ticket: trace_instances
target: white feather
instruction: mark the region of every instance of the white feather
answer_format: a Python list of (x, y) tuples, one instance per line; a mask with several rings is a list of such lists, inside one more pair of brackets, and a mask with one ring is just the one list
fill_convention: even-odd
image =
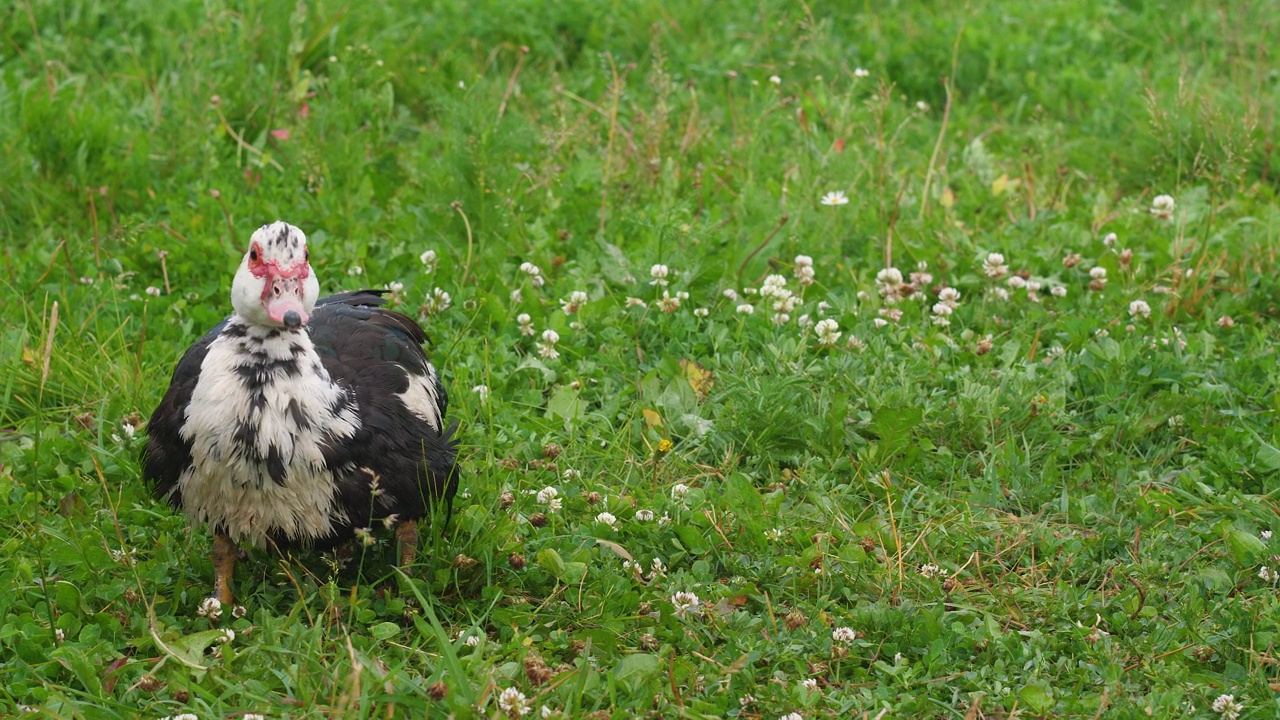
[(433, 366), (427, 364), (427, 375), (415, 375), (406, 373), (410, 382), (407, 390), (396, 395), (408, 410), (439, 432), (441, 427), (437, 376)]
[[(335, 519), (346, 520), (334, 499), (337, 477), (353, 471), (350, 467), (326, 469), (322, 452), (324, 441), (351, 439), (361, 424), (352, 404), (343, 402), (347, 391), (331, 381), (306, 333), (280, 333), (272, 338), (265, 328), (250, 327), (248, 337), (221, 336), (211, 343), (179, 433), (192, 444), (192, 464), (177, 481), (186, 513), (193, 522), (221, 526), (236, 541), (248, 541), (263, 547), (269, 534), (278, 532), (303, 543), (326, 535)], [(297, 356), (299, 374), (289, 378), (279, 369), (262, 389), (264, 401), (257, 410), (237, 368), (258, 363), (249, 352), (256, 351), (276, 360), (296, 357), (289, 346), (302, 347)], [(256, 427), (255, 444), (258, 456), (265, 457), (273, 445), (284, 460), (285, 472), (283, 485), (273, 482), (264, 464), (246, 458), (233, 432), (245, 420)], [(289, 404), (295, 403), (310, 423), (302, 428), (293, 420)], [(231, 323), (243, 322), (233, 316)]]

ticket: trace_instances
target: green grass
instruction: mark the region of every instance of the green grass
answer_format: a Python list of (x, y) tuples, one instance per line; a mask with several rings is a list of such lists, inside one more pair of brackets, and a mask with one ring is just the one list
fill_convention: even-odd
[[(600, 2), (172, 3), (23, 0), (0, 8), (0, 592), (0, 715), (28, 708), (46, 717), (393, 717), (498, 716), (506, 688), (563, 716), (635, 717), (1222, 717), (1210, 705), (1230, 693), (1249, 719), (1277, 715), (1279, 594), (1260, 570), (1277, 568), (1280, 465), (1278, 84), (1272, 53), (1280, 11), (1265, 0), (978, 3)], [(229, 311), (229, 281), (251, 230), (279, 218), (305, 229), (324, 291), (401, 283), (400, 309), (422, 314), (461, 426), (464, 487), (451, 523), (424, 530), (425, 552), (408, 577), (394, 573), (385, 539), (340, 574), (321, 556), (281, 560), (257, 552), (237, 569), (244, 617), (197, 615), (212, 582), (208, 535), (152, 499), (139, 474), (137, 426), (157, 404), (179, 353)], [(889, 306), (876, 287), (887, 261), (908, 274), (927, 262), (924, 296)], [(773, 272), (804, 300), (780, 326), (755, 289)], [(991, 251), (1041, 287), (1039, 301), (982, 271)], [(557, 359), (544, 358), (516, 320), (559, 333)], [(832, 347), (797, 323), (824, 313), (843, 334)], [(943, 285), (962, 293), (947, 327), (930, 321)], [(812, 256), (816, 284), (798, 284), (795, 256)], [(1149, 212), (1158, 194), (1177, 200), (1169, 221)], [(554, 486), (564, 506), (551, 514), (535, 493)], [(449, 308), (424, 314), (436, 287), (452, 296)], [(572, 316), (559, 303), (580, 289), (590, 300)], [(689, 294), (672, 313), (659, 310), (662, 292)], [(670, 266), (667, 288), (649, 284), (656, 263)], [(680, 613), (677, 592), (695, 592), (702, 604)], [(522, 261), (540, 266), (544, 287), (519, 270)], [(1106, 287), (1090, 290), (1092, 267), (1106, 269)], [(848, 193), (845, 206), (818, 202), (832, 190)]]

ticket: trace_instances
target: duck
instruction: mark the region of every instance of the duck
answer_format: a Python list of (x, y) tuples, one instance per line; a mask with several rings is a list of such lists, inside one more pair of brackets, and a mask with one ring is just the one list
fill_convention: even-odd
[(231, 287), (232, 313), (189, 348), (176, 363), (167, 391), (149, 419), (142, 457), (142, 474), (157, 497), (212, 534), (213, 598), (226, 605), (234, 601), (233, 574), (245, 545), (282, 553), (298, 550), (328, 551), (385, 528), (393, 533), (399, 567), (407, 568), (416, 561), (420, 522), (440, 507), (447, 518), (458, 488), (457, 421), (447, 422), (448, 397), (442, 380), (423, 348), (427, 335), (416, 320), (388, 308), (385, 290), (356, 290), (322, 297), (304, 231), (280, 220), (253, 231)]

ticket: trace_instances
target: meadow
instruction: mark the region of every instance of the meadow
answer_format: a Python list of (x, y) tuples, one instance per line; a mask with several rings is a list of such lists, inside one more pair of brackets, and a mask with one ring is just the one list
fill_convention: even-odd
[[(911, 1), (449, 2), (23, 0), (0, 7), (0, 630), (0, 715), (60, 718), (721, 717), (752, 718), (1268, 718), (1280, 715), (1280, 496), (1278, 99), (1280, 8), (1268, 0)], [(151, 497), (138, 463), (150, 416), (182, 351), (230, 311), (229, 284), (253, 229), (280, 218), (304, 229), (323, 291), (385, 287), (398, 309), (422, 320), (460, 425), (463, 484), (451, 518), (435, 517), (415, 566), (395, 571), (388, 534), (377, 527), (349, 565), (318, 553), (282, 558), (256, 550), (236, 569), (240, 606), (208, 613), (210, 536)]]

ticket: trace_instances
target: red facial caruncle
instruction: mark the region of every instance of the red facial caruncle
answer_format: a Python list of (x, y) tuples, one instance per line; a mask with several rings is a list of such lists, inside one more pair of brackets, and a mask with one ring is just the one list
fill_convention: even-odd
[(309, 316), (304, 307), (305, 280), (310, 277), (309, 254), (304, 247), (302, 262), (295, 262), (289, 267), (282, 267), (277, 260), (265, 258), (260, 245), (255, 242), (251, 247), (247, 260), (249, 270), (252, 275), (264, 280), (261, 301), (270, 319), (292, 329), (308, 322)]

